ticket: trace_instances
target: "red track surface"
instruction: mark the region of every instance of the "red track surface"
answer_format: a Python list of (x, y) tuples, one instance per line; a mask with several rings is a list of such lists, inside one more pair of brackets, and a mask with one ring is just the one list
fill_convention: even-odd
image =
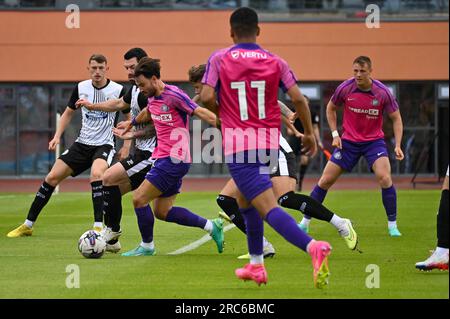
[[(219, 192), (226, 182), (227, 178), (184, 178), (182, 191), (206, 191)], [(15, 192), (32, 193), (36, 192), (42, 181), (41, 179), (0, 179), (0, 193), (7, 193)], [(360, 177), (346, 176), (342, 176), (332, 189), (347, 190), (359, 190), (378, 189), (378, 185), (374, 178), (369, 176)], [(84, 178), (69, 178), (61, 183), (60, 187), (60, 191), (65, 192), (84, 192), (91, 191), (89, 180)], [(416, 189), (440, 189), (442, 181), (438, 182), (437, 178), (433, 177), (424, 177), (416, 179)], [(395, 185), (397, 189), (414, 189), (411, 181), (411, 177), (393, 177)], [(318, 181), (318, 177), (305, 178), (304, 185), (304, 192), (309, 192)]]

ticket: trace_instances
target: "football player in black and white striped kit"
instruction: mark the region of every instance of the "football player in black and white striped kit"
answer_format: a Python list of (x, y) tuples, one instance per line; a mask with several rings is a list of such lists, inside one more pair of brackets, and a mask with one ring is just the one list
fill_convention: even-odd
[[(118, 238), (121, 234), (120, 223), (122, 215), (122, 209), (121, 196), (139, 187), (153, 163), (150, 159), (156, 144), (156, 137), (154, 126), (150, 124), (136, 126), (134, 131), (129, 132), (122, 136), (122, 130), (127, 126), (128, 122), (120, 122), (114, 130), (114, 134), (118, 137), (128, 140), (135, 139), (135, 150), (134, 154), (110, 167), (104, 174), (103, 179), (105, 223), (107, 227), (104, 229), (103, 235), (107, 241), (107, 251), (114, 252), (118, 252), (121, 248)], [(147, 106), (147, 98), (134, 84), (134, 69), (138, 63), (142, 58), (147, 56), (146, 52), (140, 48), (133, 48), (124, 54), (124, 66), (128, 73), (128, 79), (133, 85), (122, 98), (108, 101), (103, 103), (94, 104), (84, 100), (79, 100), (76, 104), (80, 106), (83, 105), (87, 108), (93, 110), (99, 110), (109, 112), (131, 110), (132, 116), (135, 117)]]
[[(40, 187), (32, 204), (24, 224), (9, 233), (8, 237), (30, 236), (33, 230), (33, 226), (39, 214), (49, 200), (56, 186), (70, 175), (74, 177), (91, 168), (90, 180), (92, 188), (92, 198), (95, 218), (94, 229), (101, 230), (103, 223), (103, 199), (102, 180), (103, 174), (108, 168), (112, 161), (114, 154), (114, 138), (112, 130), (118, 118), (118, 113), (109, 113), (89, 110), (82, 107), (82, 125), (79, 135), (74, 144), (57, 159), (51, 170)], [(106, 57), (100, 54), (94, 54), (89, 58), (88, 69), (91, 79), (78, 83), (73, 92), (67, 107), (62, 115), (54, 137), (49, 143), (49, 150), (53, 151), (60, 142), (60, 138), (74, 115), (77, 108), (75, 104), (79, 98), (83, 98), (93, 103), (97, 103), (112, 99), (119, 99), (125, 92), (123, 86), (106, 78), (106, 74), (108, 69)]]

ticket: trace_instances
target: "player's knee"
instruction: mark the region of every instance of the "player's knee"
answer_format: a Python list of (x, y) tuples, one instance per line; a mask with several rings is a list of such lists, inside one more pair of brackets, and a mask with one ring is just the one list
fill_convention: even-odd
[(285, 207), (289, 206), (288, 203), (293, 199), (292, 197), (296, 194), (292, 191), (286, 193), (278, 198), (278, 204), (283, 207)]
[(382, 188), (386, 188), (391, 186), (392, 182), (392, 180), (390, 174), (382, 174), (384, 175), (377, 176), (378, 180), (378, 182)]
[(107, 170), (103, 175), (102, 178), (103, 186), (112, 186), (117, 185), (114, 182), (114, 175)]
[(333, 185), (335, 180), (333, 179), (329, 176), (322, 176), (320, 179), (318, 184), (320, 188), (327, 190), (328, 189)]
[(91, 182), (93, 181), (102, 180), (104, 172), (100, 170), (92, 170), (91, 173), (91, 177), (90, 175)]
[(235, 198), (228, 196), (219, 194), (216, 200), (217, 203), (220, 208), (226, 212), (230, 210), (228, 208), (237, 206), (237, 202)]
[(167, 216), (168, 211), (164, 211), (160, 209), (155, 209), (154, 212), (154, 214), (157, 219), (165, 221)]
[(142, 195), (141, 195), (136, 192), (133, 195), (133, 206), (136, 208), (138, 208), (146, 206), (148, 203), (147, 201), (146, 203), (146, 198)]
[(53, 172), (51, 172), (46, 176), (45, 181), (46, 183), (54, 187), (55, 187), (60, 183), (61, 179), (58, 175)]

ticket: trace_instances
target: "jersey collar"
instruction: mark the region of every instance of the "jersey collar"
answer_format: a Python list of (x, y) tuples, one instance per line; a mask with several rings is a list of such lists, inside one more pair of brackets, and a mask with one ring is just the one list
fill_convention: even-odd
[(92, 86), (96, 89), (99, 90), (101, 90), (108, 86), (111, 80), (109, 79), (108, 78), (106, 83), (103, 87), (97, 88), (99, 87), (94, 86), (93, 82), (91, 81)]
[(239, 49), (254, 50), (262, 48), (257, 44), (255, 43), (239, 43), (232, 48), (235, 49)]

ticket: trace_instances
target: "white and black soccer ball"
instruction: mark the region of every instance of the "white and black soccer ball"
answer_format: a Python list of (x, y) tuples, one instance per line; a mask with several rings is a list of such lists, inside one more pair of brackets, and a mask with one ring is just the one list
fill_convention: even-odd
[(80, 252), (84, 257), (89, 258), (100, 258), (104, 253), (106, 249), (106, 242), (102, 235), (97, 231), (93, 230), (89, 230), (82, 234), (78, 242), (78, 248)]

